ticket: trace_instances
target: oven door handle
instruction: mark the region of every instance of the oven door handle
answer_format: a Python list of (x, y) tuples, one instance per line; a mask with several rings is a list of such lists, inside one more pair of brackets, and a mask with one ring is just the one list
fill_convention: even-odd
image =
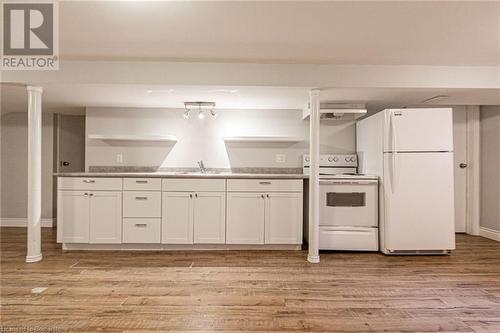
[(371, 185), (376, 184), (379, 182), (376, 180), (358, 180), (354, 181), (350, 180), (330, 180), (328, 181), (324, 180), (319, 182), (320, 185)]

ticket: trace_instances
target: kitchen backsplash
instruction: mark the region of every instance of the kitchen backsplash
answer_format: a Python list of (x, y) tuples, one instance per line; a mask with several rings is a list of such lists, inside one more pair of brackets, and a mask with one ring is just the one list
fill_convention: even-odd
[[(203, 119), (192, 116), (187, 119), (182, 116), (184, 109), (136, 108), (86, 108), (86, 135), (171, 135), (177, 137), (177, 142), (159, 142), (87, 139), (86, 152), (86, 170), (148, 170), (156, 171), (171, 168), (197, 168), (197, 161), (202, 159), (207, 168), (231, 170), (248, 170), (258, 173), (268, 168), (295, 173), (302, 166), (301, 157), (308, 152), (309, 120), (302, 120), (302, 110), (218, 110), (216, 119), (208, 116)], [(347, 153), (355, 151), (355, 122), (343, 121), (326, 121), (322, 123), (320, 148), (322, 153)], [(297, 142), (225, 142), (222, 138), (234, 136), (282, 136), (302, 138)]]

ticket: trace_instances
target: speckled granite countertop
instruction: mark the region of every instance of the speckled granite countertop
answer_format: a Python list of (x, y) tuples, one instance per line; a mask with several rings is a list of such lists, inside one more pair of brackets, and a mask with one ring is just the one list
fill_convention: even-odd
[(54, 176), (63, 177), (106, 177), (129, 178), (138, 178), (142, 177), (147, 178), (214, 178), (225, 179), (229, 178), (238, 179), (301, 179), (308, 178), (307, 175), (295, 173), (268, 173), (264, 174), (260, 173), (229, 173), (225, 172), (217, 173), (209, 172), (205, 173), (193, 172), (120, 172), (68, 172), (66, 173), (54, 173)]

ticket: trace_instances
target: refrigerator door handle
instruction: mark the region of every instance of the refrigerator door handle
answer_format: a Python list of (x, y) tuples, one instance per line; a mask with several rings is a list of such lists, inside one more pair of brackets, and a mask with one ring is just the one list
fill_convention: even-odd
[(390, 179), (391, 185), (391, 191), (394, 195), (395, 190), (396, 162), (396, 155), (397, 153), (395, 147), (396, 149), (396, 128), (394, 120), (394, 111), (391, 110), (390, 116), (391, 136), (391, 147), (392, 151), (391, 158), (391, 175)]

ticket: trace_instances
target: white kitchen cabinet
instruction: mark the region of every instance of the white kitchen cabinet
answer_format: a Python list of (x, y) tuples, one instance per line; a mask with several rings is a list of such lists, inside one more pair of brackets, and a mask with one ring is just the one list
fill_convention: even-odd
[(265, 195), (261, 193), (247, 192), (228, 192), (227, 197), (226, 244), (264, 244), (265, 207)]
[(265, 244), (302, 244), (302, 212), (303, 206), (302, 193), (284, 193), (270, 193), (266, 194), (266, 201), (265, 236)]
[(229, 179), (227, 183), (227, 218), (226, 243), (231, 244), (302, 244), (303, 199), (302, 188), (302, 180), (268, 179)]
[(58, 192), (58, 219), (59, 223), (58, 234), (58, 241), (64, 243), (121, 243), (122, 217), (122, 191), (75, 191), (65, 190)]
[(57, 221), (59, 222), (58, 229), (58, 242), (67, 243), (89, 243), (89, 231), (90, 213), (88, 192), (82, 191), (58, 191), (58, 204)]
[(122, 191), (94, 191), (89, 193), (90, 213), (90, 232), (89, 243), (98, 244), (106, 244), (121, 243), (122, 239)]
[(221, 244), (225, 243), (225, 192), (196, 192), (194, 195), (193, 215), (194, 239), (194, 244)]
[(219, 244), (225, 242), (225, 192), (163, 192), (162, 205), (162, 243), (169, 244)]
[(193, 193), (187, 192), (162, 192), (162, 233), (161, 242), (167, 244), (193, 244)]

